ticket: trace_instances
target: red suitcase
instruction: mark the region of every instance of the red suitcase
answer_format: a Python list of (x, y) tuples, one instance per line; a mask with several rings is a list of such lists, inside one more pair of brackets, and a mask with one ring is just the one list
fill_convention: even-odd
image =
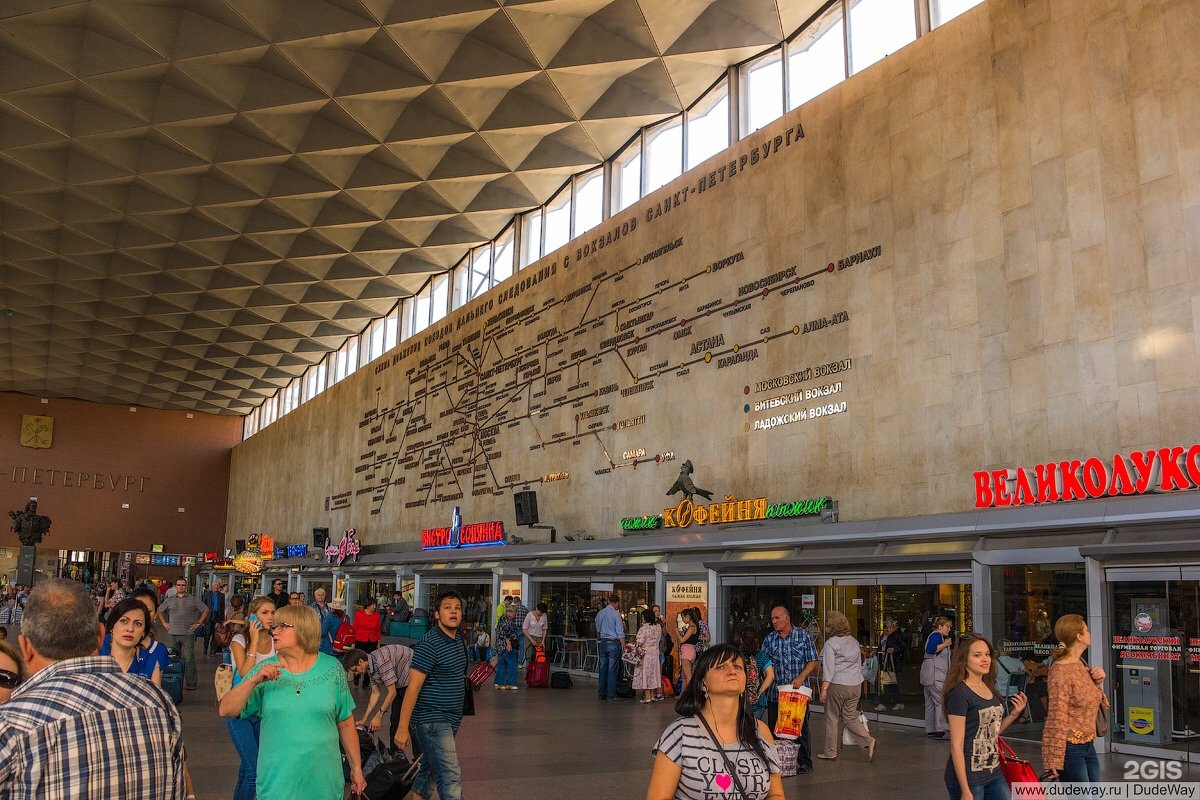
[(526, 683), (529, 688), (548, 688), (550, 671), (548, 662), (541, 662), (531, 661), (527, 664), (526, 679)]

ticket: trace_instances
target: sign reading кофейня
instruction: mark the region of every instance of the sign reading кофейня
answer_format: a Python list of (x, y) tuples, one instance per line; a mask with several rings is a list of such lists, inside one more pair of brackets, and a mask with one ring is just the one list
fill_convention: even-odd
[(974, 472), (976, 508), (1015, 506), (1185, 490), (1200, 487), (1200, 443), (1186, 448), (1179, 446), (1132, 452), (1128, 455), (1116, 454), (1107, 459), (1093, 458), (1039, 464), (1031, 468), (1004, 469)]

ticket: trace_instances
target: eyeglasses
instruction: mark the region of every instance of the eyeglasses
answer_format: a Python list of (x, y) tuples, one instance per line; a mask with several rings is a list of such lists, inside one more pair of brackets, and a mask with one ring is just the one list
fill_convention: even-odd
[(9, 689), (14, 689), (20, 684), (21, 680), (19, 674), (6, 670), (0, 670), (0, 688)]
[(270, 629), (271, 633), (274, 634), (284, 629), (290, 629), (295, 627), (294, 625), (287, 623), (277, 623), (279, 624), (272, 625)]

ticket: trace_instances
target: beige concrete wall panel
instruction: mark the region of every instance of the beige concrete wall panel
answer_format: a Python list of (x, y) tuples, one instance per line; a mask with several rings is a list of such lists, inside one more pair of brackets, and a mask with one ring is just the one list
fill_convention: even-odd
[[(446, 525), (456, 504), (467, 521), (513, 520), (512, 492), (536, 488), (543, 522), (604, 537), (617, 535), (620, 517), (656, 513), (679, 500), (664, 496), (685, 458), (695, 463), (695, 484), (723, 495), (789, 500), (834, 495), (846, 520), (963, 510), (973, 505), (972, 471), (1193, 442), (1200, 391), (1200, 283), (1200, 62), (1189, 47), (1200, 32), (1200, 4), (1170, 0), (992, 0), (750, 136), (376, 361), (235, 448), (228, 528), (232, 537), (259, 530), (304, 542), (312, 527), (358, 528), (364, 542), (413, 541), (422, 528)], [(772, 385), (765, 381), (845, 359), (851, 370)], [(777, 424), (784, 413), (845, 401), (846, 412)], [(791, 393), (839, 383), (836, 395), (790, 403)], [(796, 273), (764, 290), (754, 282), (794, 268)], [(806, 138), (775, 147), (802, 123)], [(599, 249), (586, 244), (627, 226)]]

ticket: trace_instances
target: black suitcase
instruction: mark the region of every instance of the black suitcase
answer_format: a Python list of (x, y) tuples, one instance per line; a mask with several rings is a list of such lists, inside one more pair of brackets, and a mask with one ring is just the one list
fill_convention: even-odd
[(369, 800), (404, 800), (409, 795), (419, 767), (420, 757), (410, 762), (404, 754), (400, 754), (386, 760), (375, 767), (367, 778), (367, 783), (363, 796)]
[(566, 672), (552, 672), (550, 676), (550, 688), (568, 689), (572, 688), (573, 682), (570, 674)]
[(632, 679), (627, 677), (620, 677), (617, 682), (615, 692), (616, 697), (620, 698), (631, 699), (637, 696), (632, 686)]

